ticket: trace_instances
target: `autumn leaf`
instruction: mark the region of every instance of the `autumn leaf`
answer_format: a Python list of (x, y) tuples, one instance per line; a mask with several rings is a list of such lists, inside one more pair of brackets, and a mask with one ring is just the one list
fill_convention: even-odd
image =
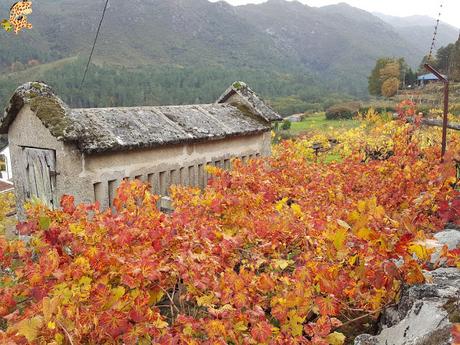
[(302, 335), (303, 329), (303, 322), (305, 321), (305, 317), (300, 317), (295, 310), (291, 310), (288, 314), (288, 321), (287, 325), (286, 325), (290, 332), (294, 337)]
[[(439, 162), (440, 131), (433, 131), (402, 122), (384, 121), (379, 114), (369, 111), (355, 129), (311, 134), (295, 140), (285, 140), (273, 146), (273, 156), (244, 163), (236, 160), (231, 171), (210, 168), (214, 175), (205, 189), (175, 186), (171, 191), (175, 209), (170, 215), (158, 210), (151, 186), (138, 181), (124, 181), (116, 193), (113, 210), (102, 211), (98, 205), (76, 205), (72, 196), (62, 197), (61, 208), (49, 210), (39, 203), (27, 206), (27, 220), (17, 225), (18, 230), (30, 238), (27, 242), (3, 236), (2, 223), (11, 202), (0, 194), (0, 265), (7, 274), (0, 275), (0, 314), (7, 331), (0, 331), (0, 342), (63, 344), (72, 340), (74, 344), (97, 343), (150, 344), (154, 342), (198, 344), (205, 343), (238, 343), (279, 344), (302, 343), (343, 345), (345, 336), (335, 331), (342, 324), (334, 315), (354, 315), (358, 309), (367, 314), (397, 302), (403, 284), (418, 284), (426, 281), (422, 269), (431, 252), (420, 239), (431, 237), (431, 230), (442, 229), (445, 219), (460, 222), (460, 194), (449, 185), (455, 177), (455, 169)], [(444, 247), (440, 256), (446, 266), (459, 267), (460, 250)], [(460, 135), (452, 133), (449, 142), (451, 151), (460, 152)], [(317, 142), (331, 151), (316, 155), (311, 147)], [(336, 161), (325, 163), (328, 154), (340, 156)], [(191, 175), (199, 175), (195, 167), (190, 168)], [(331, 146), (329, 138), (337, 139), (337, 144)], [(157, 185), (156, 175), (149, 178)]]
[(272, 334), (272, 326), (268, 323), (265, 321), (260, 321), (262, 322), (257, 322), (251, 329), (251, 336), (259, 343), (266, 343), (270, 338)]
[(345, 342), (346, 338), (344, 334), (338, 332), (334, 332), (327, 336), (327, 341), (328, 341), (330, 345), (343, 345)]
[(292, 209), (294, 214), (298, 217), (302, 217), (303, 213), (301, 207), (299, 205), (294, 203), (294, 204), (291, 205), (291, 209)]
[(39, 223), (40, 229), (44, 230), (48, 230), (50, 226), (51, 222), (51, 219), (49, 217), (43, 216), (39, 218)]
[(53, 314), (56, 312), (59, 305), (59, 297), (54, 297), (50, 299), (49, 297), (45, 297), (42, 302), (43, 304), (43, 309), (44, 321), (48, 322), (49, 321), (51, 320)]
[(422, 245), (417, 243), (412, 243), (408, 248), (408, 252), (412, 254), (415, 254), (420, 260), (425, 261), (427, 260), (429, 255), (428, 254), (426, 247)]
[(316, 297), (315, 302), (319, 308), (319, 311), (321, 315), (334, 316), (338, 315), (338, 314), (340, 310), (340, 305), (337, 300), (330, 296), (326, 297)]
[(278, 259), (273, 261), (273, 264), (276, 269), (283, 270), (287, 268), (290, 265), (294, 263), (294, 261), (290, 260)]
[(43, 326), (44, 325), (44, 321), (42, 317), (40, 316), (36, 316), (30, 319), (26, 319), (18, 323), (16, 327), (14, 327), (18, 334), (22, 335), (23, 336), (30, 342), (34, 342), (37, 338), (39, 331)]
[(214, 295), (212, 293), (210, 294), (204, 295), (196, 298), (198, 306), (211, 307), (214, 305), (213, 303), (215, 299)]
[(338, 250), (340, 250), (344, 248), (344, 244), (347, 237), (347, 229), (343, 228), (341, 228), (337, 230), (334, 235), (333, 240), (334, 247)]
[(337, 223), (342, 227), (348, 230), (351, 229), (350, 225), (344, 221), (339, 219), (338, 221), (337, 219)]

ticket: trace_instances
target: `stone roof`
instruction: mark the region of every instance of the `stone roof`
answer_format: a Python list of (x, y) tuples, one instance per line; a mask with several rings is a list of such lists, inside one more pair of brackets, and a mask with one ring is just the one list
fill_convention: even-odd
[(217, 101), (217, 103), (225, 103), (234, 95), (239, 95), (239, 96), (235, 103), (229, 102), (237, 107), (242, 105), (247, 107), (253, 112), (264, 119), (269, 122), (280, 121), (284, 119), (278, 114), (270, 107), (252, 90), (243, 82), (239, 81), (234, 83), (221, 95)]
[(82, 152), (89, 153), (128, 150), (139, 148), (150, 148), (163, 145), (197, 141), (215, 140), (233, 136), (243, 136), (268, 131), (271, 127), (264, 117), (250, 109), (222, 103), (199, 105), (105, 108), (71, 109), (55, 95), (48, 85), (38, 82), (24, 84), (18, 88), (12, 98), (9, 105), (0, 121), (0, 133), (7, 133), (9, 126), (24, 105), (28, 104), (42, 122), (58, 140), (75, 143)]

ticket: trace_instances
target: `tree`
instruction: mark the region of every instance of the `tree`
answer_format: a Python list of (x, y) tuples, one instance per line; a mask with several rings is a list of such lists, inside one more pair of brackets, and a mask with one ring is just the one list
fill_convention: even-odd
[(440, 48), (438, 50), (435, 57), (431, 57), (425, 56), (420, 64), (418, 72), (421, 74), (427, 73), (424, 65), (427, 63), (433, 66), (440, 71), (448, 76), (451, 81), (460, 81), (460, 37), (456, 42)]
[(368, 79), (368, 89), (370, 94), (373, 95), (379, 96), (381, 95), (381, 91), (382, 83), (380, 72), (382, 68), (384, 68), (387, 64), (391, 62), (393, 60), (390, 58), (381, 58), (376, 61), (376, 64), (370, 75)]
[(436, 56), (436, 60), (435, 67), (444, 73), (448, 73), (450, 66), (451, 61), (451, 57), (453, 56), (455, 48), (455, 44), (450, 44), (446, 46), (438, 49)]
[(387, 57), (378, 59), (375, 66), (368, 79), (368, 84), (369, 94), (379, 96), (383, 95), (383, 86), (387, 80), (392, 79), (392, 82), (386, 83), (385, 88), (386, 92), (393, 90), (396, 85), (400, 86), (402, 80), (404, 84), (405, 82), (407, 73), (410, 69), (409, 67), (403, 58), (395, 59), (397, 58), (388, 58)]
[(427, 71), (425, 67), (425, 64), (429, 64), (433, 66), (435, 66), (437, 65), (437, 61), (435, 57), (427, 55), (425, 55), (422, 60), (417, 71), (419, 74), (423, 74), (427, 73)]
[(380, 79), (382, 83), (389, 79), (394, 78), (398, 79), (399, 80), (401, 72), (401, 66), (399, 62), (397, 61), (392, 61), (388, 63), (380, 70)]
[(417, 81), (417, 74), (411, 69), (413, 68), (409, 68), (406, 72), (404, 79), (405, 86), (414, 85)]
[(382, 95), (387, 98), (395, 96), (399, 88), (400, 84), (400, 83), (399, 79), (395, 77), (391, 77), (384, 81), (382, 85)]
[(451, 57), (449, 78), (454, 81), (460, 81), (460, 36), (459, 38), (455, 44), (452, 49), (452, 53)]

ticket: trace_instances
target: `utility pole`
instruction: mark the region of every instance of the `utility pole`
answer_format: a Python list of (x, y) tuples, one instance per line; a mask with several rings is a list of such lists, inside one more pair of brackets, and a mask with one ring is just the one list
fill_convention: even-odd
[(445, 77), (436, 69), (427, 63), (424, 66), (427, 70), (434, 74), (440, 81), (444, 83), (444, 105), (443, 122), (442, 141), (441, 160), (443, 160), (446, 152), (447, 144), (447, 129), (448, 121), (449, 99), (449, 80)]

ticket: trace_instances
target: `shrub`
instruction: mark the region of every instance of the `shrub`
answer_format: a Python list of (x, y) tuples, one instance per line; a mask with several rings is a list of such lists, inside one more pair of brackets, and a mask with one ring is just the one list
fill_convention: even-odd
[[(232, 172), (210, 167), (206, 172), (212, 176), (206, 189), (172, 188), (175, 212), (167, 215), (156, 209), (158, 197), (151, 194), (150, 188), (139, 181), (124, 181), (117, 193), (113, 210), (101, 211), (98, 205), (74, 205), (72, 197), (64, 197), (59, 210), (49, 210), (39, 204), (29, 208), (27, 222), (18, 225), (21, 234), (29, 236), (30, 241), (9, 241), (0, 236), (0, 344), (251, 344), (308, 344), (313, 339), (316, 344), (342, 344), (344, 337), (338, 328), (352, 316), (375, 314), (398, 298), (403, 284), (421, 283), (425, 281), (421, 268), (428, 258), (427, 250), (421, 244), (427, 233), (442, 226), (442, 219), (436, 212), (439, 202), (452, 200), (455, 194), (448, 183), (456, 174), (439, 163), (439, 147), (419, 145), (427, 140), (418, 140), (419, 128), (402, 122), (390, 122), (371, 128), (361, 127), (339, 136), (336, 147), (345, 159), (331, 165), (318, 163), (311, 146), (320, 141), (318, 137), (284, 142), (274, 147), (273, 158), (251, 160), (246, 164), (234, 160)], [(362, 163), (360, 153), (369, 141), (391, 140), (395, 155), (369, 164)], [(453, 136), (449, 146), (458, 150), (458, 138)], [(445, 217), (458, 219), (447, 208)]]
[(396, 106), (394, 105), (380, 105), (376, 104), (378, 105), (369, 105), (361, 106), (359, 110), (359, 111), (361, 114), (365, 114), (371, 109), (372, 109), (377, 113), (381, 114), (390, 113), (395, 113), (396, 111)]
[(289, 130), (291, 127), (291, 122), (289, 120), (285, 120), (283, 121), (281, 126), (282, 130)]
[(326, 117), (328, 120), (351, 119), (357, 114), (360, 108), (360, 104), (356, 102), (350, 102), (346, 103), (335, 105), (331, 107), (326, 110)]
[(451, 105), (450, 106), (450, 112), (455, 115), (458, 116), (460, 116), (460, 103), (455, 103)]

